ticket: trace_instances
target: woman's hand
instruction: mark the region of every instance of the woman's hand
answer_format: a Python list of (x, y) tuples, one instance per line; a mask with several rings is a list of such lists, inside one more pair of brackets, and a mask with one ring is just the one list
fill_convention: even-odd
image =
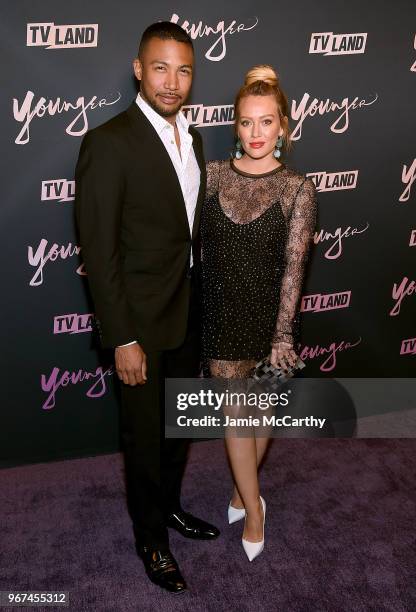
[(275, 367), (282, 368), (284, 372), (287, 372), (290, 366), (294, 366), (298, 358), (298, 356), (293, 349), (293, 345), (291, 343), (280, 341), (272, 344), (272, 349), (270, 357), (271, 364)]

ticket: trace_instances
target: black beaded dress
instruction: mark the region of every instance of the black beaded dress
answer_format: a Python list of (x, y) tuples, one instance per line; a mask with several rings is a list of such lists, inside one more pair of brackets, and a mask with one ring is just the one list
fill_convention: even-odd
[(245, 377), (256, 362), (271, 353), (271, 342), (286, 341), (296, 344), (299, 332), (299, 318), (298, 307), (306, 263), (316, 221), (316, 190), (312, 180), (283, 165), (265, 174), (252, 175), (237, 169), (232, 160), (207, 162), (207, 193), (201, 220), (203, 309), (203, 351), (205, 363), (212, 375), (228, 377)]

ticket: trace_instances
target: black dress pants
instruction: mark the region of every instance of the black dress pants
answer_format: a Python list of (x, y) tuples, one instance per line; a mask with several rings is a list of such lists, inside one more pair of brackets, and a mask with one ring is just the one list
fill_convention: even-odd
[(185, 466), (189, 443), (189, 439), (166, 439), (164, 433), (164, 378), (189, 378), (198, 376), (200, 363), (200, 321), (199, 290), (192, 276), (188, 322), (186, 336), (182, 345), (172, 350), (146, 352), (147, 358), (147, 382), (143, 385), (130, 386), (121, 382), (121, 432), (124, 455), (127, 501), (137, 544), (162, 549), (168, 548), (169, 544), (166, 517), (170, 512), (181, 509), (180, 498), (181, 482)]

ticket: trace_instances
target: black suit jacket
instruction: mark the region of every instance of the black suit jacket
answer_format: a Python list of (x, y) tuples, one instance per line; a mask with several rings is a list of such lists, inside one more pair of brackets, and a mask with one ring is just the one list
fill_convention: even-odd
[(109, 348), (137, 339), (146, 350), (175, 348), (181, 344), (185, 336), (189, 302), (190, 282), (189, 264), (192, 247), (195, 267), (199, 265), (199, 225), (202, 203), (205, 195), (206, 173), (201, 136), (194, 128), (190, 128), (195, 153), (201, 173), (201, 180), (192, 235), (190, 234), (184, 199), (176, 172), (163, 143), (152, 125), (134, 101), (127, 110), (87, 133), (82, 142), (75, 174), (76, 186), (75, 209), (83, 259), (98, 321), (102, 346)]

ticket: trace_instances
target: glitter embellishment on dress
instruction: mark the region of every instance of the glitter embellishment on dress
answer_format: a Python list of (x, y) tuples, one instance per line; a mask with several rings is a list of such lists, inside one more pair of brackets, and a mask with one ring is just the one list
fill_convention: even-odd
[(229, 377), (245, 377), (254, 363), (270, 353), (272, 342), (285, 341), (293, 343), (298, 335), (298, 309), (305, 268), (316, 222), (316, 190), (312, 180), (283, 165), (262, 175), (252, 175), (237, 169), (231, 160), (207, 162), (207, 192), (201, 219), (203, 302), (203, 343), (204, 357), (210, 367), (211, 375)]

